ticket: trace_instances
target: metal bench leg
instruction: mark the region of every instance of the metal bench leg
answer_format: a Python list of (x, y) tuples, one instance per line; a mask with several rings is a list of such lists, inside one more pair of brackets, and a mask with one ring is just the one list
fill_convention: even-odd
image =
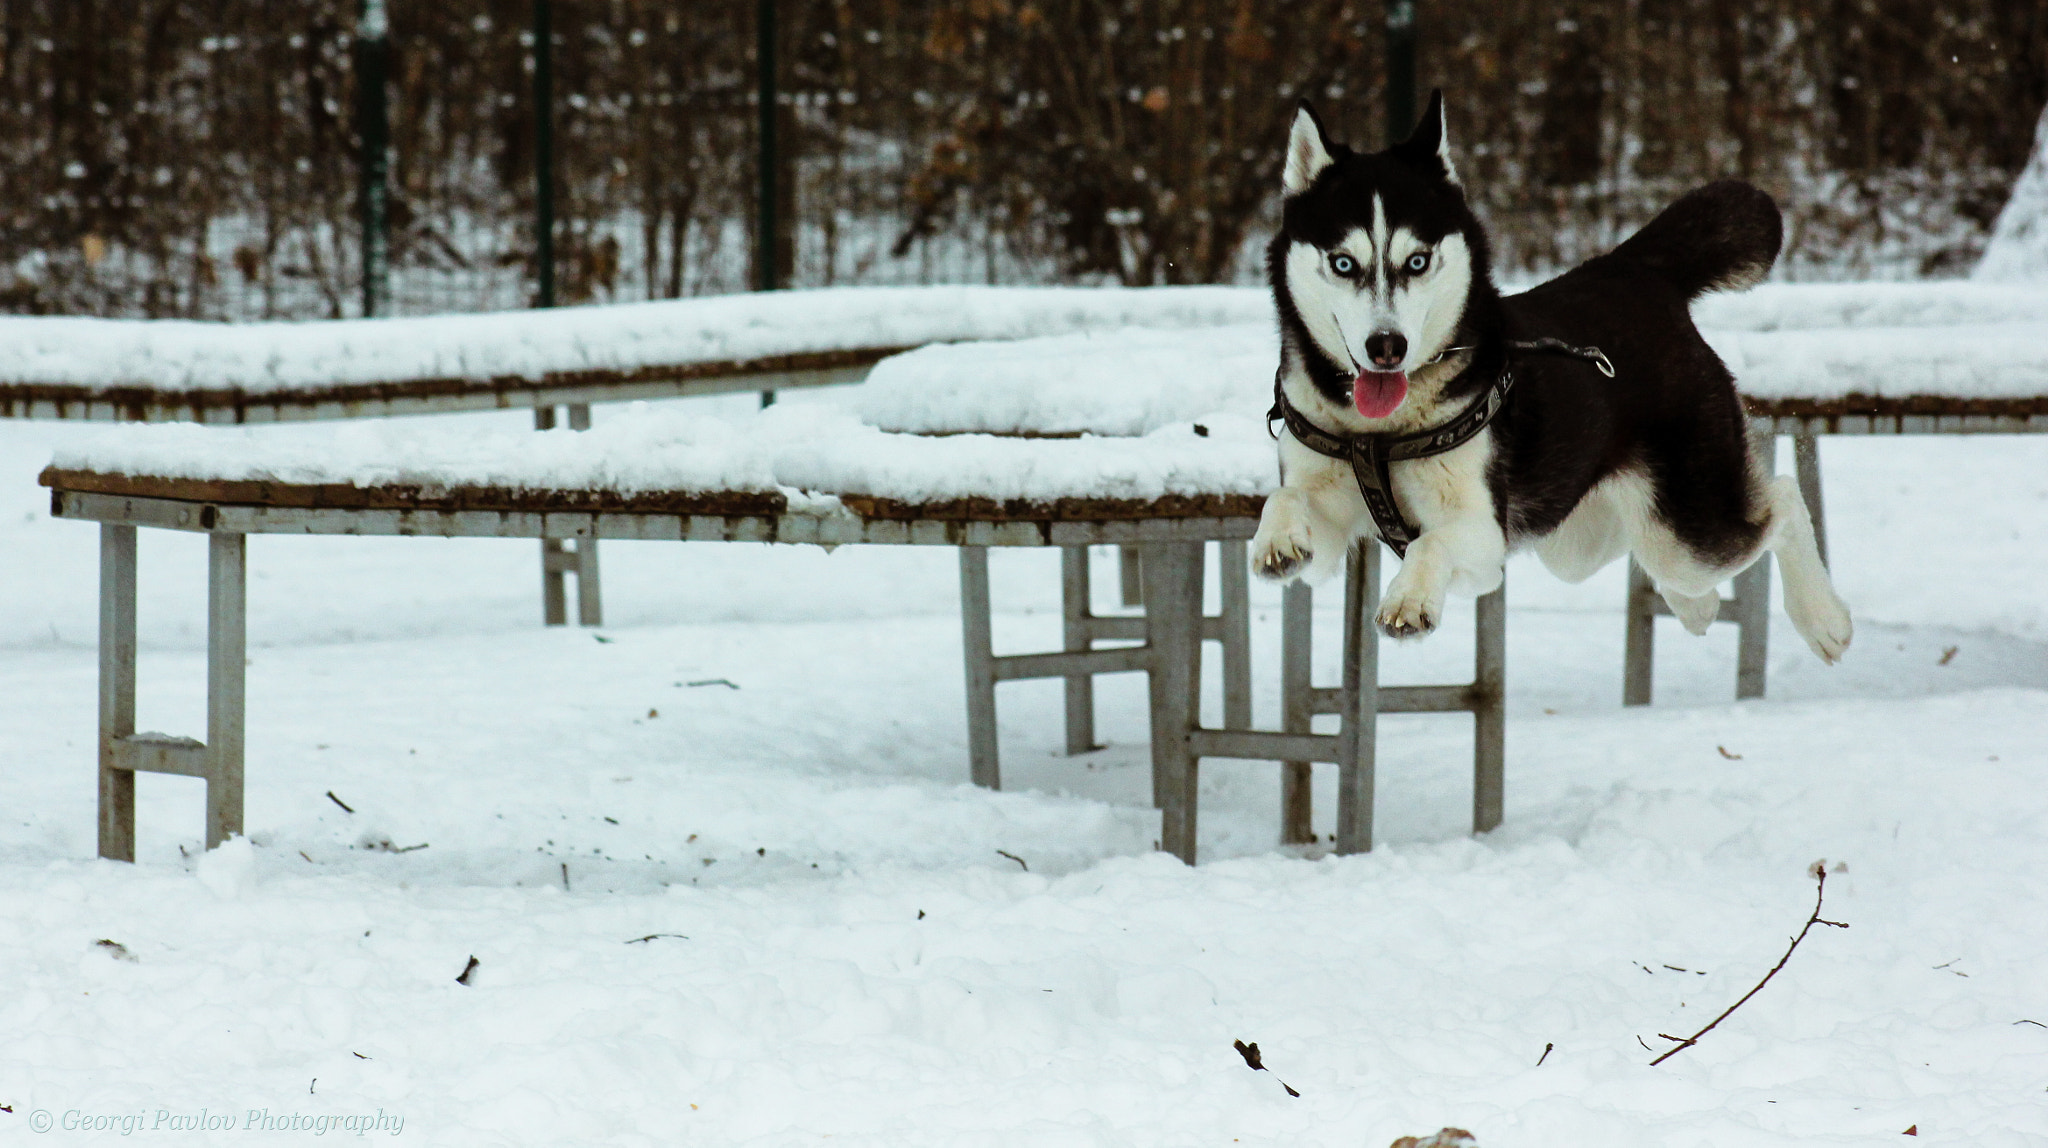
[(601, 588), (599, 570), (598, 540), (594, 537), (576, 539), (574, 554), (577, 578), (579, 624), (588, 627), (602, 626)]
[[(1736, 695), (1738, 699), (1759, 698), (1765, 695), (1768, 646), (1771, 556), (1766, 551), (1746, 570), (1734, 579), (1735, 609), (1739, 633)], [(1767, 475), (1775, 471), (1777, 437), (1769, 432), (1752, 433), (1752, 448)]]
[[(1289, 734), (1311, 733), (1314, 701), (1311, 695), (1312, 681), (1313, 592), (1306, 584), (1295, 580), (1284, 587), (1282, 610), (1282, 731)], [(1281, 817), (1281, 843), (1286, 844), (1309, 844), (1315, 839), (1312, 824), (1312, 763), (1292, 760), (1282, 764)]]
[(1354, 546), (1348, 558), (1345, 609), (1343, 695), (1345, 700), (1340, 733), (1336, 847), (1339, 854), (1366, 852), (1372, 848), (1378, 699), (1378, 634), (1372, 622), (1379, 600), (1380, 568), (1379, 543), (1369, 539)]
[(1222, 633), (1223, 723), (1225, 729), (1250, 729), (1252, 725), (1252, 682), (1249, 592), (1248, 540), (1218, 542), (1221, 627)]
[(1161, 848), (1191, 865), (1196, 860), (1198, 765), (1188, 738), (1196, 723), (1200, 648), (1202, 543), (1166, 543), (1146, 547), (1141, 565), (1147, 637), (1152, 659), (1149, 676), (1152, 760), (1155, 801), (1162, 813)]
[(1767, 551), (1734, 580), (1735, 604), (1738, 615), (1738, 657), (1736, 695), (1738, 699), (1765, 697), (1771, 593), (1771, 556)]
[[(567, 615), (565, 575), (572, 573), (577, 577), (578, 618), (582, 626), (602, 625), (601, 589), (596, 538), (590, 537), (573, 540), (547, 539), (541, 540), (544, 625), (566, 625)], [(588, 403), (567, 406), (569, 428), (578, 431), (591, 429), (591, 412)], [(553, 429), (557, 424), (557, 410), (550, 405), (534, 408), (534, 422), (537, 430)]]
[(1000, 789), (995, 700), (995, 668), (992, 648), (991, 613), (987, 547), (963, 545), (960, 549), (961, 606), (971, 782), (989, 789)]
[(1142, 580), (1140, 568), (1142, 550), (1138, 546), (1125, 545), (1118, 548), (1121, 604), (1125, 607), (1137, 607), (1143, 605)]
[(210, 536), (208, 634), (208, 733), (206, 741), (206, 847), (211, 850), (244, 830), (244, 755), (246, 630), (246, 535), (214, 534)]
[[(1062, 578), (1063, 650), (1069, 653), (1087, 652), (1093, 647), (1088, 625), (1091, 602), (1088, 546), (1070, 546), (1061, 549)], [(1082, 673), (1064, 677), (1066, 752), (1070, 755), (1083, 754), (1100, 747), (1095, 743), (1092, 674)]]
[(1652, 698), (1654, 644), (1657, 594), (1653, 582), (1632, 555), (1629, 560), (1625, 612), (1625, 638), (1623, 706), (1649, 705)]
[[(575, 564), (574, 568), (577, 578), (579, 623), (586, 627), (602, 626), (601, 586), (598, 556), (598, 542), (593, 528), (592, 536), (576, 539), (574, 546)], [(587, 404), (574, 404), (567, 407), (569, 428), (575, 431), (588, 431), (592, 425), (591, 407)]]
[(98, 857), (134, 862), (134, 772), (117, 767), (119, 741), (135, 733), (137, 529), (131, 525), (101, 525), (100, 576), (98, 750)]
[(1823, 493), (1817, 435), (1793, 435), (1793, 450), (1796, 478), (1811, 519), (1819, 554), (1824, 565), (1828, 563), (1828, 549), (1825, 529)]
[(1487, 832), (1499, 826), (1503, 818), (1504, 790), (1505, 585), (1477, 599), (1476, 612), (1474, 699), (1475, 738), (1473, 828), (1475, 833)]

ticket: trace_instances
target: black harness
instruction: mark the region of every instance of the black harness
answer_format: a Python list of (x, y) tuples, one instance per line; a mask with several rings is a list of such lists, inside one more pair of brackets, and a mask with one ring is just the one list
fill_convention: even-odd
[[(1295, 440), (1317, 453), (1349, 463), (1381, 540), (1401, 558), (1418, 533), (1402, 516), (1394, 498), (1390, 469), (1391, 462), (1443, 454), (1474, 438), (1497, 416), (1515, 382), (1512, 364), (1504, 364), (1497, 380), (1459, 415), (1438, 427), (1402, 435), (1382, 434), (1336, 435), (1317, 426), (1286, 400), (1279, 373), (1275, 381), (1275, 403), (1267, 415), (1268, 423), (1281, 419)], [(1575, 346), (1554, 338), (1508, 341), (1510, 351), (1564, 354), (1591, 362), (1612, 379), (1615, 369), (1600, 348)]]

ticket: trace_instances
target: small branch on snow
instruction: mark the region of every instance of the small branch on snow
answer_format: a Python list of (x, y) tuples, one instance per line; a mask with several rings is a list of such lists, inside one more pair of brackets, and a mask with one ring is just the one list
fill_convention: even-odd
[(652, 933), (644, 936), (627, 940), (624, 944), (646, 943), (659, 938), (689, 939), (687, 935), (668, 933)]
[(2015, 1025), (2028, 1024), (2039, 1027), (2048, 1028), (2048, 1024), (2044, 1024), (2038, 1021), (2023, 1018), (2012, 1023)]
[(1547, 1041), (1543, 1052), (1536, 1064), (1538, 1068), (1542, 1065), (1554, 1048), (1554, 1044)]
[(740, 686), (725, 678), (695, 680), (687, 683), (688, 687), (693, 688), (716, 685), (722, 685), (734, 690), (740, 690)]
[(1019, 864), (1024, 871), (1028, 872), (1028, 864), (1020, 857), (1003, 850), (999, 849), (995, 851), (1000, 855), (1014, 861)]
[(1661, 1038), (1679, 1042), (1654, 1060), (1649, 1065), (1655, 1066), (1697, 1043), (1700, 1038), (1713, 1029), (1759, 991), (1785, 966), (1792, 954), (1813, 926), (1817, 924), (1846, 929), (1848, 924), (1824, 919), (1820, 916), (1827, 873), (1824, 863), (1816, 863), (1811, 871), (1817, 881), (1816, 905), (1803, 927), (1793, 939), (1785, 953), (1754, 987), (1705, 1026), (1689, 1037), (1676, 1037), (1660, 1033)]
[[(1244, 1059), (1248, 1067), (1256, 1071), (1271, 1071), (1263, 1065), (1260, 1051), (1256, 1041), (1249, 1044), (1241, 1040), (1233, 1040), (1234, 1047)], [(1292, 1097), (1298, 1098), (1301, 1094), (1283, 1081), (1280, 1081), (1276, 1074), (1275, 1079), (1281, 1083), (1284, 1090)]]
[(332, 802), (341, 808), (346, 812), (352, 814), (356, 811), (344, 802), (330, 790), (325, 794)]
[(470, 955), (462, 973), (455, 979), (456, 983), (468, 986), (470, 982), (469, 978), (481, 963), (474, 955)]

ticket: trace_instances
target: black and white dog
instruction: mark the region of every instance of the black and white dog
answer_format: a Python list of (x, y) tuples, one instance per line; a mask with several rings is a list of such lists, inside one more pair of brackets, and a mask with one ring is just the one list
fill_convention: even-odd
[(1631, 551), (1688, 630), (1702, 634), (1718, 612), (1717, 586), (1770, 550), (1782, 561), (1785, 606), (1798, 632), (1825, 662), (1837, 661), (1851, 640), (1851, 616), (1833, 589), (1795, 482), (1770, 476), (1752, 452), (1731, 374), (1693, 327), (1688, 304), (1707, 290), (1743, 290), (1763, 279), (1781, 246), (1781, 215), (1768, 195), (1742, 182), (1716, 182), (1685, 195), (1616, 249), (1523, 294), (1502, 298), (1492, 281), (1487, 237), (1468, 207), (1449, 153), (1439, 92), (1408, 141), (1367, 155), (1331, 142), (1306, 101), (1296, 114), (1284, 164), (1284, 222), (1267, 255), (1284, 348), (1276, 386), (1282, 487), (1268, 499), (1252, 549), (1253, 568), (1270, 579), (1329, 577), (1358, 538), (1381, 536), (1407, 548), (1375, 621), (1389, 636), (1420, 636), (1437, 626), (1448, 590), (1478, 596), (1499, 586), (1506, 552), (1529, 544), (1556, 576), (1576, 582)]

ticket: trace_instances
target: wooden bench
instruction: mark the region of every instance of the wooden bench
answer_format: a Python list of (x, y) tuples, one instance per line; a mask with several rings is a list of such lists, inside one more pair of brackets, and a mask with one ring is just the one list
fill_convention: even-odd
[[(1184, 434), (1166, 441), (952, 441), (878, 432), (848, 422), (833, 424), (812, 450), (755, 452), (785, 466), (845, 474), (864, 457), (921, 465), (940, 478), (959, 449), (1076, 471), (1031, 481), (1092, 483), (1088, 466), (1106, 465), (1127, 482), (1130, 458), (1174, 468), (1191, 455), (1199, 466), (1158, 479), (1166, 488), (1147, 494), (1032, 494), (1017, 488), (908, 497), (861, 487), (820, 494), (818, 482), (781, 484), (757, 470), (753, 481), (713, 488), (699, 479), (652, 492), (447, 479), (361, 482), (342, 469), (324, 473), (317, 444), (240, 441), (176, 432), (176, 428), (132, 428), (104, 444), (79, 447), (43, 473), (55, 516), (101, 525), (100, 733), (100, 852), (115, 859), (133, 857), (133, 774), (139, 770), (200, 776), (208, 785), (206, 842), (212, 847), (242, 828), (246, 539), (265, 533), (941, 545), (961, 548), (972, 780), (996, 788), (994, 685), (999, 681), (1137, 671), (1149, 674), (1154, 797), (1163, 814), (1161, 847), (1192, 863), (1196, 853), (1196, 769), (1205, 755), (1300, 762), (1289, 815), (1306, 817), (1306, 762), (1334, 762), (1340, 771), (1339, 850), (1370, 848), (1374, 725), (1378, 711), (1468, 709), (1480, 714), (1480, 829), (1498, 823), (1501, 761), (1499, 595), (1482, 618), (1482, 671), (1474, 684), (1378, 689), (1375, 634), (1366, 623), (1378, 585), (1376, 554), (1353, 559), (1344, 682), (1322, 690), (1309, 682), (1306, 597), (1289, 600), (1283, 731), (1252, 730), (1247, 697), (1217, 730), (1199, 724), (1201, 597), (1206, 543), (1240, 544), (1256, 530), (1264, 465), (1240, 469), (1242, 459), (1263, 457), (1264, 441), (1254, 422), (1236, 429), (1236, 444)], [(1090, 545), (1132, 546), (1140, 550), (1148, 611), (1143, 619), (1119, 619), (1113, 637), (1143, 644), (996, 657), (990, 649), (985, 577), (990, 546), (1061, 547), (1073, 554)], [(209, 534), (208, 732), (204, 741), (135, 731), (136, 532), (139, 526)], [(1341, 714), (1339, 734), (1312, 735), (1307, 721), (1315, 711)], [(686, 448), (677, 465), (719, 475), (731, 460), (700, 459)], [(728, 433), (693, 421), (682, 425), (708, 445)], [(512, 435), (504, 444), (539, 449), (538, 440)], [(385, 462), (358, 462), (364, 472), (389, 473)], [(603, 432), (571, 444), (604, 448)], [(791, 410), (783, 426), (809, 427)]]

